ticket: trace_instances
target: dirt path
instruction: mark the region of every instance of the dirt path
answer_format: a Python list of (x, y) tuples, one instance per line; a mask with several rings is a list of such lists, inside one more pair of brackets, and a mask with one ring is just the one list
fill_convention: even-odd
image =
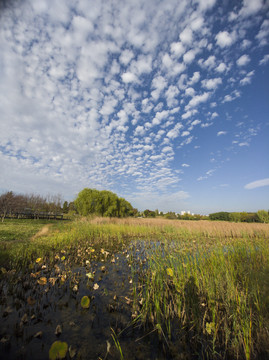
[(46, 225), (33, 236), (32, 236), (31, 240), (35, 240), (37, 238), (47, 234), (48, 233), (50, 228), (52, 225), (53, 224), (50, 224)]

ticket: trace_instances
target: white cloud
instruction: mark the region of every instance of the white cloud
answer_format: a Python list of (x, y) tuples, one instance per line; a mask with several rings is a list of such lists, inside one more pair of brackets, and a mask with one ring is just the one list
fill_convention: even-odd
[(196, 114), (198, 111), (195, 109), (191, 109), (193, 110), (188, 110), (181, 116), (183, 120), (185, 120)]
[(187, 88), (186, 88), (185, 92), (186, 96), (191, 96), (192, 98), (195, 94), (195, 90), (191, 87)]
[(172, 54), (179, 58), (179, 57), (183, 55), (185, 51), (185, 47), (183, 46), (182, 42), (173, 42), (170, 47)]
[(243, 187), (246, 189), (253, 189), (265, 186), (269, 186), (269, 178), (264, 178), (266, 179), (257, 180), (247, 184)]
[(252, 78), (254, 75), (255, 71), (254, 70), (248, 73), (247, 74), (244, 78), (240, 80), (240, 84), (242, 85), (246, 85), (251, 83)]
[(227, 71), (227, 67), (226, 64), (222, 62), (223, 63), (221, 63), (217, 66), (215, 70), (218, 72), (223, 73), (226, 69)]
[(190, 64), (194, 59), (196, 55), (197, 52), (196, 51), (191, 49), (192, 50), (190, 50), (184, 54), (183, 59), (186, 64)]
[(195, 84), (196, 83), (200, 80), (200, 74), (197, 70), (196, 72), (194, 72), (192, 77), (189, 81), (188, 84), (191, 85)]
[(137, 60), (138, 61), (133, 61), (131, 64), (131, 72), (133, 72), (138, 75), (151, 72), (152, 68), (152, 58), (150, 55), (146, 56), (144, 56), (140, 55)]
[(181, 123), (177, 123), (179, 124), (176, 124), (176, 126), (168, 132), (166, 136), (171, 139), (176, 139), (174, 138), (178, 137), (179, 133), (179, 130), (184, 127), (183, 126)]
[(219, 131), (217, 134), (217, 136), (226, 135), (227, 133), (227, 131)]
[(206, 92), (200, 95), (197, 95), (192, 98), (189, 103), (186, 107), (185, 106), (186, 110), (188, 110), (193, 107), (197, 107), (200, 103), (206, 102), (209, 98), (211, 94), (212, 93)]
[(131, 60), (134, 56), (133, 52), (131, 50), (125, 49), (127, 50), (124, 50), (120, 56), (120, 58), (119, 59), (122, 64), (127, 65), (128, 65)]
[(180, 33), (179, 37), (183, 44), (191, 45), (190, 44), (192, 43), (193, 37), (193, 33), (191, 29), (190, 28), (186, 28)]
[(197, 120), (195, 120), (190, 124), (193, 126), (195, 126), (201, 123), (201, 121), (196, 119)]
[(250, 57), (247, 55), (245, 54), (243, 55), (239, 58), (238, 58), (236, 62), (238, 66), (241, 66), (239, 67), (247, 65), (250, 61)]
[(214, 90), (222, 83), (222, 79), (220, 78), (215, 78), (213, 79), (206, 79), (202, 81), (202, 86), (208, 90)]
[(249, 39), (244, 39), (242, 42), (241, 47), (244, 51), (245, 49), (250, 47), (252, 43)]
[(185, 167), (190, 167), (190, 165), (185, 163), (184, 163), (180, 166)]
[(265, 20), (264, 20), (259, 31), (259, 32), (256, 37), (258, 39), (260, 47), (261, 46), (266, 46), (268, 44), (269, 30), (269, 20), (267, 19)]
[(160, 112), (157, 112), (152, 122), (153, 125), (159, 125), (164, 119), (168, 117), (169, 113), (167, 110), (164, 110)]
[(201, 30), (204, 24), (204, 20), (203, 17), (200, 16), (198, 17), (193, 20), (192, 21), (190, 25), (191, 29), (195, 32), (196, 31)]
[(162, 59), (162, 63), (166, 66), (164, 67), (170, 68), (172, 66), (173, 62), (169, 55), (169, 54), (166, 53), (166, 55), (165, 53)]
[(264, 56), (262, 60), (260, 60), (259, 64), (261, 65), (265, 65), (269, 60), (269, 54), (268, 54), (264, 55)]
[(203, 11), (207, 10), (211, 8), (215, 5), (216, 1), (217, 0), (196, 0), (196, 2), (198, 2), (200, 9)]
[(126, 72), (121, 75), (121, 76), (124, 83), (129, 83), (138, 81), (137, 80), (136, 75), (130, 72)]
[(222, 48), (231, 46), (234, 43), (235, 39), (235, 34), (233, 33), (231, 34), (226, 31), (222, 31), (217, 34), (215, 38), (218, 46), (219, 45)]
[(203, 63), (203, 66), (207, 67), (209, 69), (213, 68), (215, 66), (216, 58), (214, 55), (212, 55), (208, 57), (207, 60), (206, 59)]
[(263, 0), (243, 0), (243, 6), (240, 11), (239, 14), (241, 16), (245, 17), (256, 14), (256, 13), (262, 9), (263, 5)]
[(167, 104), (169, 108), (176, 105), (177, 104), (177, 100), (176, 98), (179, 93), (179, 91), (177, 87), (171, 84), (165, 93)]

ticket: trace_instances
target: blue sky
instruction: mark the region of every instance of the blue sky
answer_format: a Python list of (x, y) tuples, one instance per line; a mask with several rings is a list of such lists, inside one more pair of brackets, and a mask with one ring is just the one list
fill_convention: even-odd
[(116, 1), (66, 0), (27, 0), (20, 2), (12, 2), (0, 11), (0, 192), (11, 190), (19, 193), (62, 194), (63, 198), (70, 201), (85, 187), (110, 190), (124, 197), (140, 210), (147, 208), (179, 212), (183, 210), (205, 214), (216, 211), (254, 211), (268, 208), (269, 190), (269, 45), (269, 2), (261, 0), (228, 1), (204, 0), (149, 1), (135, 0)]

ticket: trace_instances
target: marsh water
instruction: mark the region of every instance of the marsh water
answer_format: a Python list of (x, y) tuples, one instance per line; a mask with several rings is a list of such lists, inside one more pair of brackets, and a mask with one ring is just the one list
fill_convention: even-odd
[[(1, 293), (0, 312), (0, 359), (10, 360), (19, 359), (48, 359), (49, 350), (53, 342), (59, 340), (67, 343), (69, 349), (66, 359), (121, 359), (121, 350), (125, 359), (166, 359), (173, 358), (165, 351), (165, 344), (160, 341), (156, 333), (144, 328), (137, 319), (139, 314), (133, 306), (133, 283), (136, 278), (131, 265), (135, 263), (139, 266), (147, 266), (147, 247), (143, 241), (137, 241), (127, 245), (106, 249), (82, 248), (70, 254), (65, 252), (53, 255), (54, 262), (50, 263), (44, 259), (36, 259), (31, 268), (20, 272), (13, 269), (1, 275), (0, 289)], [(90, 304), (89, 308), (83, 308), (80, 301), (84, 295), (89, 296)], [(152, 246), (161, 246), (159, 242)], [(119, 342), (117, 348), (115, 340)]]

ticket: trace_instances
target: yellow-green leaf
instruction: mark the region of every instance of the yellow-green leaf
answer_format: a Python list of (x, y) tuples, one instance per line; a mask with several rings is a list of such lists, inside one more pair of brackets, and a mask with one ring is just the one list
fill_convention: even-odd
[(37, 265), (38, 264), (42, 262), (42, 258), (37, 258), (36, 261)]
[(56, 341), (52, 344), (52, 345), (49, 351), (49, 359), (51, 360), (64, 359), (67, 353), (68, 349), (68, 345), (66, 342)]
[(88, 296), (83, 296), (81, 300), (81, 304), (82, 308), (89, 308), (90, 304), (90, 300)]

